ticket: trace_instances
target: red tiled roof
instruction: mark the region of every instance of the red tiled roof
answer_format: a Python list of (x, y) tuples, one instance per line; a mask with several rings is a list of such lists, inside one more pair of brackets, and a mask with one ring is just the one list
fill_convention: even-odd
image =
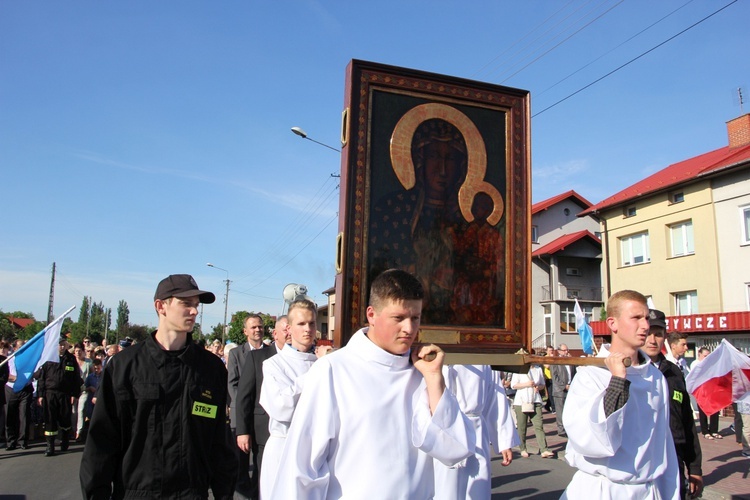
[(726, 169), (743, 165), (750, 166), (750, 144), (740, 147), (731, 148), (727, 146), (671, 165), (585, 210), (577, 215), (582, 216), (595, 212), (625, 204), (645, 195), (655, 193), (700, 179)]
[(533, 257), (544, 255), (550, 255), (562, 250), (566, 247), (584, 238), (589, 238), (598, 245), (601, 245), (601, 240), (588, 230), (583, 230), (578, 232), (564, 235), (539, 248), (532, 253)]
[(544, 210), (545, 210), (558, 203), (569, 198), (571, 199), (585, 209), (589, 208), (592, 204), (573, 190), (569, 191), (532, 205), (532, 215)]
[(34, 323), (35, 319), (21, 318), (16, 318), (12, 316), (8, 316), (8, 318), (9, 322), (17, 327), (22, 329), (33, 323)]

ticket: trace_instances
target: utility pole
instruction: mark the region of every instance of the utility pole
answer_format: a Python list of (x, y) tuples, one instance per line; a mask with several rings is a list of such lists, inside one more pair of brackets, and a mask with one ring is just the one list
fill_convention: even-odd
[(207, 263), (207, 266), (224, 271), (226, 274), (226, 280), (224, 280), (226, 284), (226, 290), (224, 302), (225, 302), (224, 323), (222, 333), (222, 346), (224, 346), (227, 334), (228, 334), (227, 327), (228, 298), (230, 281), (229, 278), (229, 274), (228, 270), (218, 267), (211, 263)]
[(104, 323), (103, 334), (103, 338), (107, 338), (108, 331), (109, 329), (109, 325), (111, 321), (111, 317), (112, 309), (107, 307), (106, 311)]
[(201, 302), (200, 319), (200, 323), (199, 321), (201, 336), (205, 335), (204, 334), (203, 327), (203, 308), (204, 304), (202, 303)]
[(225, 339), (228, 333), (227, 329), (227, 322), (228, 302), (228, 298), (230, 281), (227, 274), (227, 279), (225, 280), (226, 284), (225, 301), (224, 322), (224, 326), (222, 338), (222, 349), (226, 343)]
[(88, 296), (88, 311), (86, 329), (86, 336), (89, 336), (90, 334), (91, 312), (92, 310), (92, 297)]
[(54, 291), (56, 268), (56, 263), (53, 261), (52, 272), (49, 299), (48, 305), (47, 324), (51, 323), (54, 319), (53, 311), (54, 301)]

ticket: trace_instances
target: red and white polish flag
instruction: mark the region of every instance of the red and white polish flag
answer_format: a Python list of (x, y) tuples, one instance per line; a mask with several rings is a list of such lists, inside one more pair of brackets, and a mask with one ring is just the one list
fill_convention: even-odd
[(698, 404), (706, 415), (711, 415), (728, 406), (741, 398), (750, 391), (750, 357), (740, 352), (724, 338), (718, 347), (691, 370), (686, 379), (687, 390), (695, 397)]

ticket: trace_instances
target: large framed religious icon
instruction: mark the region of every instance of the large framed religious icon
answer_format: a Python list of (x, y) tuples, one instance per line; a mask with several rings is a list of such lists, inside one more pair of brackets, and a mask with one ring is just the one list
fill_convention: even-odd
[(353, 60), (347, 68), (345, 108), (342, 118), (342, 158), (334, 338), (336, 346), (344, 345), (355, 331), (364, 325), (370, 282), (385, 269), (400, 268), (415, 274), (426, 289), (418, 342), (438, 344), (449, 352), (509, 353), (529, 345), (530, 255), (529, 95), (527, 91), (385, 65)]

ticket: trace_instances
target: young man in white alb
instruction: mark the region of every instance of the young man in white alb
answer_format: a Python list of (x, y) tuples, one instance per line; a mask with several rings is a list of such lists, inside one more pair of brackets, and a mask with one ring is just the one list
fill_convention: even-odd
[(476, 437), (474, 453), (461, 467), (449, 467), (434, 459), (435, 481), (435, 500), (474, 499), (490, 499), (492, 485), (491, 456), (492, 450), (502, 456), (501, 466), (508, 466), (512, 461), (512, 448), (521, 443), (513, 421), (509, 404), (499, 373), (494, 371), (487, 365), (452, 365), (442, 367), (447, 389), (456, 397), (462, 411), (474, 425)]
[(273, 485), (278, 473), (283, 477), (285, 472), (280, 460), (285, 443), (287, 432), (304, 385), (305, 375), (317, 358), (325, 354), (325, 349), (315, 350), (317, 309), (314, 303), (308, 300), (302, 300), (291, 303), (287, 315), (288, 327), (292, 342), (282, 349), (278, 354), (263, 361), (263, 380), (259, 399), (259, 403), (269, 416), (269, 435), (264, 451), (260, 477), (260, 499), (271, 498)]
[[(563, 414), (563, 423), (569, 437), (565, 455), (567, 462), (578, 470), (561, 498), (672, 499), (679, 497), (679, 477), (676, 453), (669, 425), (670, 394), (665, 379), (659, 370), (640, 349), (645, 343), (649, 332), (648, 307), (644, 296), (636, 291), (626, 290), (613, 294), (607, 303), (607, 324), (612, 333), (612, 344), (603, 346), (598, 355), (605, 358), (606, 368), (591, 366), (580, 367), (571, 384)], [(631, 366), (625, 367), (624, 358), (630, 358)]]
[[(425, 346), (411, 353), (411, 347), (418, 333), (424, 292), (419, 280), (404, 271), (390, 269), (373, 280), (366, 315), (369, 326), (355, 333), (345, 347), (320, 359), (309, 371), (288, 434), (282, 460), (284, 472), (277, 477), (272, 494), (273, 499), (376, 498), (413, 500), (434, 498), (433, 457), (448, 465), (453, 465), (474, 454), (475, 439), (473, 425), (460, 411), (456, 399), (445, 387), (442, 371), (443, 352), (437, 346)], [(433, 353), (437, 356), (431, 361), (424, 358)]]

